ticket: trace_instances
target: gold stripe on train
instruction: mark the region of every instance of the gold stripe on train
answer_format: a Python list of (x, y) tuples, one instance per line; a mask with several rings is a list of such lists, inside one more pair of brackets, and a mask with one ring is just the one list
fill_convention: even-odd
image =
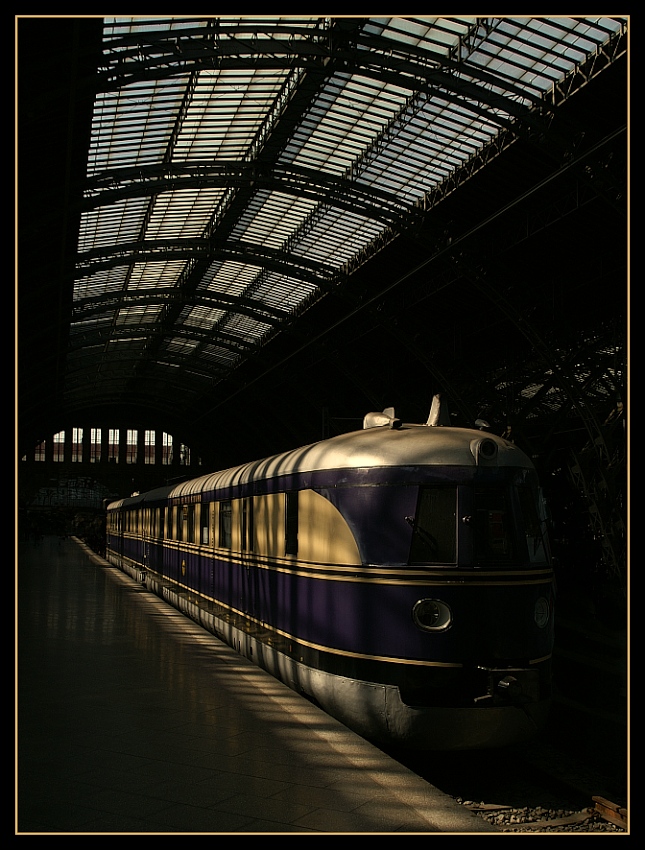
[[(403, 658), (392, 656), (384, 656), (353, 652), (305, 640), (283, 630), (277, 628), (247, 613), (194, 589), (183, 583), (167, 577), (148, 567), (148, 572), (153, 573), (159, 580), (172, 584), (176, 589), (209, 602), (223, 610), (223, 615), (229, 614), (243, 619), (272, 634), (301, 646), (320, 651), (344, 657), (370, 661), (375, 661), (413, 666), (441, 668), (462, 668), (464, 663), (450, 662), (443, 662)], [(527, 662), (532, 665), (542, 663), (552, 657), (550, 654)], [(217, 613), (213, 611), (213, 616), (218, 617)], [(265, 645), (271, 646), (269, 642)]]
[(415, 586), (424, 585), (514, 586), (550, 583), (553, 579), (553, 568), (484, 570), (478, 568), (464, 569), (440, 567), (411, 568), (407, 566), (377, 567), (365, 567), (360, 565), (316, 564), (295, 559), (260, 559), (257, 553), (232, 552), (228, 550), (207, 548), (195, 544), (181, 545), (169, 540), (163, 547), (180, 552), (190, 552), (194, 554), (220, 560), (241, 567), (248, 567), (328, 581), (332, 580), (354, 583), (363, 583), (377, 580), (386, 585), (405, 584)]

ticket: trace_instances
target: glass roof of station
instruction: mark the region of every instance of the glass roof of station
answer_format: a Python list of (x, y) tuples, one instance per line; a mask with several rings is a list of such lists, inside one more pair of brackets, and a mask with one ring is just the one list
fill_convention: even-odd
[(87, 161), (87, 180), (79, 237), (66, 393), (71, 400), (98, 377), (116, 401), (134, 380), (144, 395), (176, 391), (192, 402), (208, 392), (303, 311), (393, 239), (453, 183), (456, 174), (512, 141), (515, 123), (568, 97), (582, 68), (590, 75), (599, 56), (611, 57), (611, 43), (626, 26), (627, 18), (386, 18), (342, 19), (292, 16), (253, 18), (104, 18), (104, 48)]

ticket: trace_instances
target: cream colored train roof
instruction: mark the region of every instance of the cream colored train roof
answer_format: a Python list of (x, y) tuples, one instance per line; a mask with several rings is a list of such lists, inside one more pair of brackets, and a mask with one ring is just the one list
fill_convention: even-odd
[(426, 465), (474, 466), (476, 462), (476, 446), (483, 440), (492, 440), (498, 447), (495, 465), (502, 466), (532, 467), (531, 461), (517, 446), (495, 435), (471, 429), (417, 425), (405, 425), (399, 429), (380, 427), (348, 433), (286, 452), (180, 483), (169, 492), (169, 498), (181, 497), (247, 483), (253, 480), (264, 480), (294, 473), (313, 472), (326, 469), (347, 469)]

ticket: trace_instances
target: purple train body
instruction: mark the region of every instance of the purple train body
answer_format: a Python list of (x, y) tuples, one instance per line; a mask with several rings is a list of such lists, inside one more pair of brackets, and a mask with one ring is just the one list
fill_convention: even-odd
[(107, 558), (278, 678), (314, 700), (349, 727), (377, 742), (422, 750), (458, 750), (497, 747), (529, 739), (544, 725), (550, 704), (553, 637), (553, 576), (545, 530), (545, 518), (535, 469), (526, 455), (511, 442), (484, 432), (442, 425), (436, 399), (427, 425), (404, 425), (391, 410), (366, 416), (363, 429), (276, 456), (113, 502), (108, 506)]

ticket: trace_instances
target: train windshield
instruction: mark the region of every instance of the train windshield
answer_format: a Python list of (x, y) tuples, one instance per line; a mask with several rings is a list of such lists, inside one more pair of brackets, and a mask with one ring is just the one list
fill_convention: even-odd
[(510, 508), (507, 488), (502, 486), (490, 487), (477, 486), (474, 492), (474, 515), (473, 520), (474, 540), (473, 538), (475, 563), (507, 562), (515, 557), (515, 551)]
[(548, 562), (548, 544), (546, 534), (546, 509), (540, 493), (535, 483), (528, 480), (517, 484), (517, 490), (526, 539), (529, 559), (532, 564), (537, 563), (543, 564)]
[(520, 480), (516, 480), (514, 488), (503, 485), (495, 486), (476, 486), (474, 492), (473, 532), (474, 562), (485, 565), (513, 563), (548, 564), (548, 547), (545, 531), (545, 524), (536, 481), (523, 474)]
[(413, 531), (410, 559), (410, 564), (434, 562), (453, 564), (456, 560), (456, 515), (457, 491), (455, 487), (437, 486), (425, 486), (420, 489), (416, 515), (412, 521)]

